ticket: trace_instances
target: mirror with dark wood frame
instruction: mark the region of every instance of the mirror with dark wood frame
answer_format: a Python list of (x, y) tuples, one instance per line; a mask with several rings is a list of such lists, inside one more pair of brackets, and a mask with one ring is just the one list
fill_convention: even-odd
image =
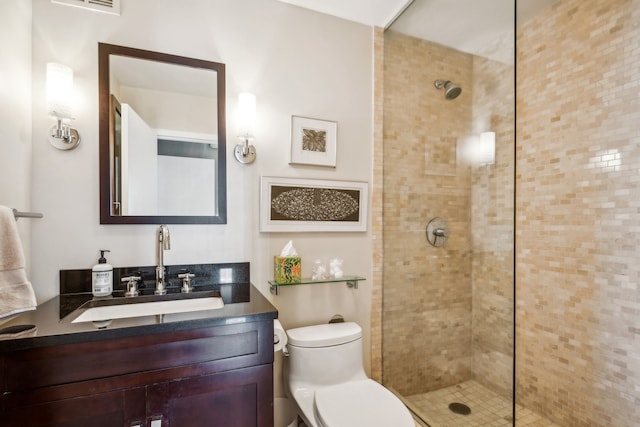
[(226, 224), (225, 64), (104, 43), (99, 43), (99, 116), (100, 224)]

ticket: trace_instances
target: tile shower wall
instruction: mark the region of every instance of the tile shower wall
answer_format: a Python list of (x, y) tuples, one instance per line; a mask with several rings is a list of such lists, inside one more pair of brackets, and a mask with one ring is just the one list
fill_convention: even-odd
[[(450, 79), (465, 88), (471, 88), (472, 56), (389, 31), (384, 41), (384, 189), (383, 198), (384, 220), (384, 249), (382, 337), (383, 343), (383, 382), (406, 396), (450, 385), (471, 378), (471, 306), (470, 169), (456, 165), (456, 142), (471, 132), (471, 102), (470, 91), (451, 101), (445, 101), (442, 91), (434, 89), (434, 79)], [(433, 248), (425, 237), (426, 224), (434, 217), (441, 217), (449, 223), (450, 233), (446, 248)]]
[(384, 104), (383, 100), (384, 90), (384, 29), (376, 27), (373, 31), (374, 43), (374, 130), (373, 137), (374, 145), (373, 156), (374, 160), (371, 199), (371, 222), (373, 249), (371, 312), (371, 369), (370, 376), (378, 382), (382, 382), (382, 286), (384, 266), (383, 249), (383, 147), (384, 136), (383, 131)]
[[(514, 180), (515, 107), (514, 65), (491, 60), (475, 56), (473, 66), (473, 135), (492, 130), (496, 134), (495, 161), (491, 164), (474, 164), (472, 168), (471, 195), (472, 273), (472, 321), (473, 359), (472, 368), (475, 380), (484, 386), (510, 400), (513, 396), (514, 298)], [(510, 51), (511, 45), (503, 48)]]
[[(384, 270), (383, 274), (382, 355), (384, 383), (407, 395), (437, 389), (474, 378), (485, 386), (508, 398), (512, 398), (513, 300), (513, 221), (514, 105), (513, 66), (475, 57), (434, 44), (388, 31), (384, 41)], [(457, 161), (456, 146), (471, 136), (490, 130), (496, 132), (496, 164), (468, 166)], [(451, 235), (445, 249), (432, 247), (426, 240), (425, 226), (435, 216), (448, 220)], [(451, 101), (444, 101), (443, 93), (433, 87), (436, 78), (450, 79), (463, 87), (462, 95)]]
[(518, 403), (546, 416), (562, 426), (620, 427), (640, 425), (640, 263), (640, 175), (640, 0), (560, 0), (536, 17), (520, 26), (518, 31), (517, 100), (517, 271), (516, 374)]

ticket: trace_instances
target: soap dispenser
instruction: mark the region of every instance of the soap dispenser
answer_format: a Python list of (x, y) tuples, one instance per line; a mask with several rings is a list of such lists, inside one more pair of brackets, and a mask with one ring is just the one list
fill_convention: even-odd
[(101, 254), (97, 264), (92, 267), (92, 291), (93, 295), (99, 297), (111, 295), (113, 290), (113, 269), (112, 265), (108, 264), (104, 254), (106, 252), (111, 252), (108, 250), (100, 250)]

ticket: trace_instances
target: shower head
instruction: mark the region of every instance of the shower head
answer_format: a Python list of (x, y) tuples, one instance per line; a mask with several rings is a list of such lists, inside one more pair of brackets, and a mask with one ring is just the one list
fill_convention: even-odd
[(439, 79), (434, 82), (434, 86), (438, 89), (444, 89), (445, 93), (445, 99), (450, 100), (457, 98), (461, 94), (462, 90), (460, 86), (448, 80), (443, 80)]

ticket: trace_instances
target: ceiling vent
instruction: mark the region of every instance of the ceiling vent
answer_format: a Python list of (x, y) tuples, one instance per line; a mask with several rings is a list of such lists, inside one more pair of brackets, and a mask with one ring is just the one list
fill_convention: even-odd
[(53, 2), (51, 3), (73, 6), (94, 11), (117, 15), (120, 15), (120, 0), (50, 0)]

